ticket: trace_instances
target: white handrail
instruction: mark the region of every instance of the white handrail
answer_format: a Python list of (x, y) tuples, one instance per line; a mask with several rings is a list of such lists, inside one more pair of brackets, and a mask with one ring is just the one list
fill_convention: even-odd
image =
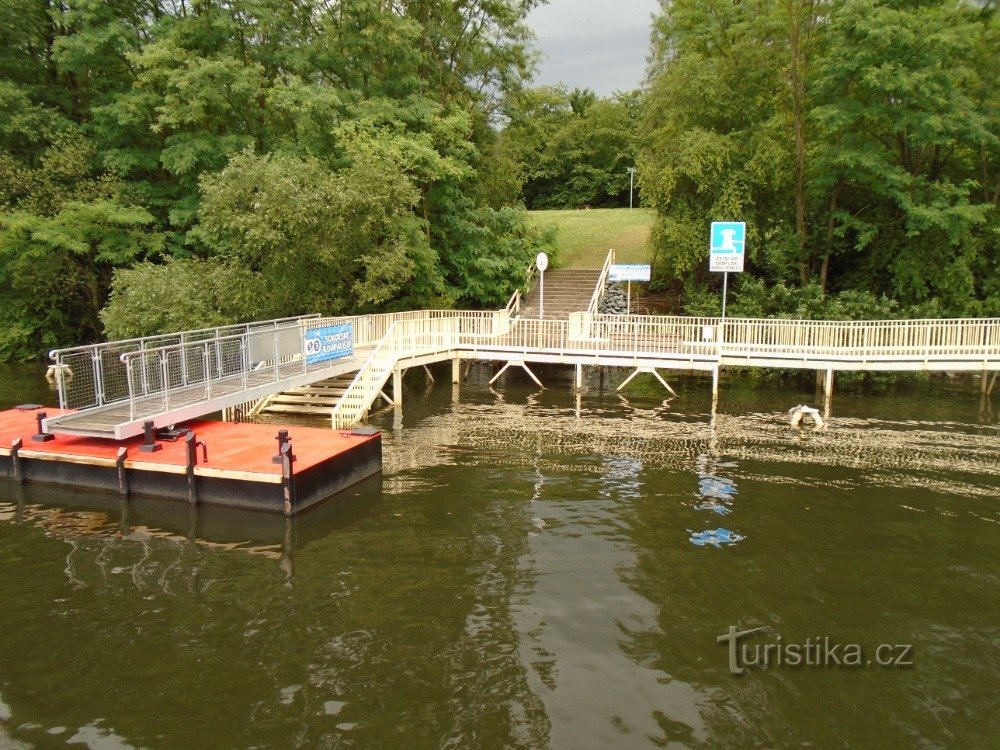
[(614, 263), (615, 253), (613, 248), (609, 250), (593, 293), (587, 310), (588, 314), (594, 315), (598, 313), (598, 307), (605, 290), (606, 282), (610, 267)]
[[(522, 290), (519, 285), (512, 294), (507, 304), (504, 308), (512, 318), (519, 313), (521, 304)], [(523, 294), (527, 294), (529, 290), (531, 281), (536, 271), (536, 266), (533, 261), (526, 269), (524, 283)]]

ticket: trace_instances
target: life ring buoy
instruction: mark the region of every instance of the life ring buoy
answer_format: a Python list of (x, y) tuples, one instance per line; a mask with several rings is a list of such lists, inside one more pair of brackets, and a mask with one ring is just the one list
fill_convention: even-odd
[(45, 377), (49, 384), (55, 386), (63, 382), (67, 383), (71, 381), (73, 377), (73, 372), (69, 365), (63, 364), (57, 364), (48, 366)]
[(819, 410), (815, 408), (805, 405), (797, 405), (788, 411), (791, 427), (801, 430), (804, 426), (803, 419), (808, 416), (811, 421), (814, 429), (823, 429), (825, 425)]

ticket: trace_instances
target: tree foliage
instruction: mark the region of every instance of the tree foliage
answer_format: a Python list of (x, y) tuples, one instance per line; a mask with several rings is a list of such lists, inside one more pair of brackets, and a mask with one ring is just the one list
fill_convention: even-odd
[(641, 115), (641, 99), (637, 92), (624, 93), (608, 98), (600, 98), (587, 89), (569, 91), (561, 87), (544, 87), (524, 92), (511, 100), (506, 112), (509, 122), (503, 131), (501, 143), (505, 152), (516, 166), (516, 174), (522, 182), (521, 194), (527, 207), (533, 209), (577, 208), (581, 206), (610, 207), (628, 205), (630, 184), (629, 168), (635, 166), (638, 146), (638, 128)]
[(266, 278), (243, 266), (215, 259), (203, 260), (189, 259), (169, 259), (164, 263), (145, 262), (115, 271), (110, 296), (100, 315), (106, 333), (111, 339), (138, 338), (150, 331), (184, 331), (223, 325), (236, 321), (244, 321), (267, 315), (271, 312), (262, 306), (268, 287)]
[[(496, 271), (526, 262), (534, 237), (501, 209), (507, 198), (492, 171), (499, 157), (493, 122), (507, 97), (518, 93), (533, 64), (524, 19), (538, 0), (62, 0), (0, 0), (0, 271), (6, 282), (0, 303), (10, 322), (0, 334), (0, 357), (29, 357), (46, 347), (95, 339), (115, 268), (131, 270), (116, 275), (109, 330), (144, 332), (182, 320), (211, 325), (222, 315), (369, 310), (428, 304), (492, 304), (517, 282)], [(186, 273), (192, 268), (214, 269), (205, 282), (223, 283), (237, 266), (262, 279), (254, 304), (210, 305), (190, 287), (192, 315), (140, 315), (140, 293), (163, 298), (164, 267)], [(172, 258), (211, 262), (211, 266), (164, 265)]]
[(658, 283), (700, 289), (712, 284), (705, 263), (708, 222), (715, 220), (748, 221), (748, 272), (773, 283), (830, 291), (867, 290), (907, 305), (933, 303), (945, 314), (980, 314), (1000, 310), (998, 270), (1000, 230), (1000, 135), (996, 60), (1000, 58), (1000, 22), (993, 4), (864, 0), (723, 2), (678, 0), (664, 5), (655, 27), (641, 174), (645, 199), (658, 210), (652, 239)]

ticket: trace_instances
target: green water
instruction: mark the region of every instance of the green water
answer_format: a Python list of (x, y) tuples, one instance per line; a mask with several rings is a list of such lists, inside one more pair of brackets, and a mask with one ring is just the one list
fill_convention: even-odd
[[(549, 388), (540, 392), (517, 374), (493, 391), (480, 367), (455, 395), (443, 369), (434, 385), (417, 372), (407, 375), (404, 409), (377, 413), (372, 421), (384, 430), (385, 473), (299, 519), (138, 500), (48, 488), (0, 485), (0, 746), (178, 747), (552, 748), (745, 747), (992, 747), (999, 743), (998, 718), (1000, 428), (992, 406), (980, 404), (974, 384), (938, 382), (917, 391), (880, 396), (837, 394), (828, 431), (794, 434), (781, 413), (813, 395), (774, 387), (754, 391), (726, 381), (714, 422), (704, 379), (672, 379), (681, 396), (668, 401), (648, 383), (627, 399), (592, 388), (576, 403), (566, 372), (544, 371)], [(912, 667), (773, 666), (730, 675), (726, 647), (715, 640), (731, 626), (769, 628), (753, 638), (762, 643), (825, 637), (840, 643), (912, 645)], [(26, 401), (52, 402), (37, 368), (0, 368), (2, 407)]]

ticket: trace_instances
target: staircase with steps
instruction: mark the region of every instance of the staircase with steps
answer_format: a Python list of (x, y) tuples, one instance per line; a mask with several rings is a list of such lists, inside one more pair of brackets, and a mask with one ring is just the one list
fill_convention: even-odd
[(568, 319), (569, 313), (586, 311), (589, 305), (596, 286), (600, 279), (601, 270), (565, 269), (555, 269), (544, 272), (544, 311), (540, 309), (541, 284), (536, 280), (535, 284), (521, 306), (519, 317), (524, 318), (538, 318), (540, 312), (544, 312), (544, 319)]
[(351, 372), (333, 378), (273, 395), (256, 411), (260, 414), (316, 414), (329, 417), (333, 410), (356, 376), (357, 372)]

